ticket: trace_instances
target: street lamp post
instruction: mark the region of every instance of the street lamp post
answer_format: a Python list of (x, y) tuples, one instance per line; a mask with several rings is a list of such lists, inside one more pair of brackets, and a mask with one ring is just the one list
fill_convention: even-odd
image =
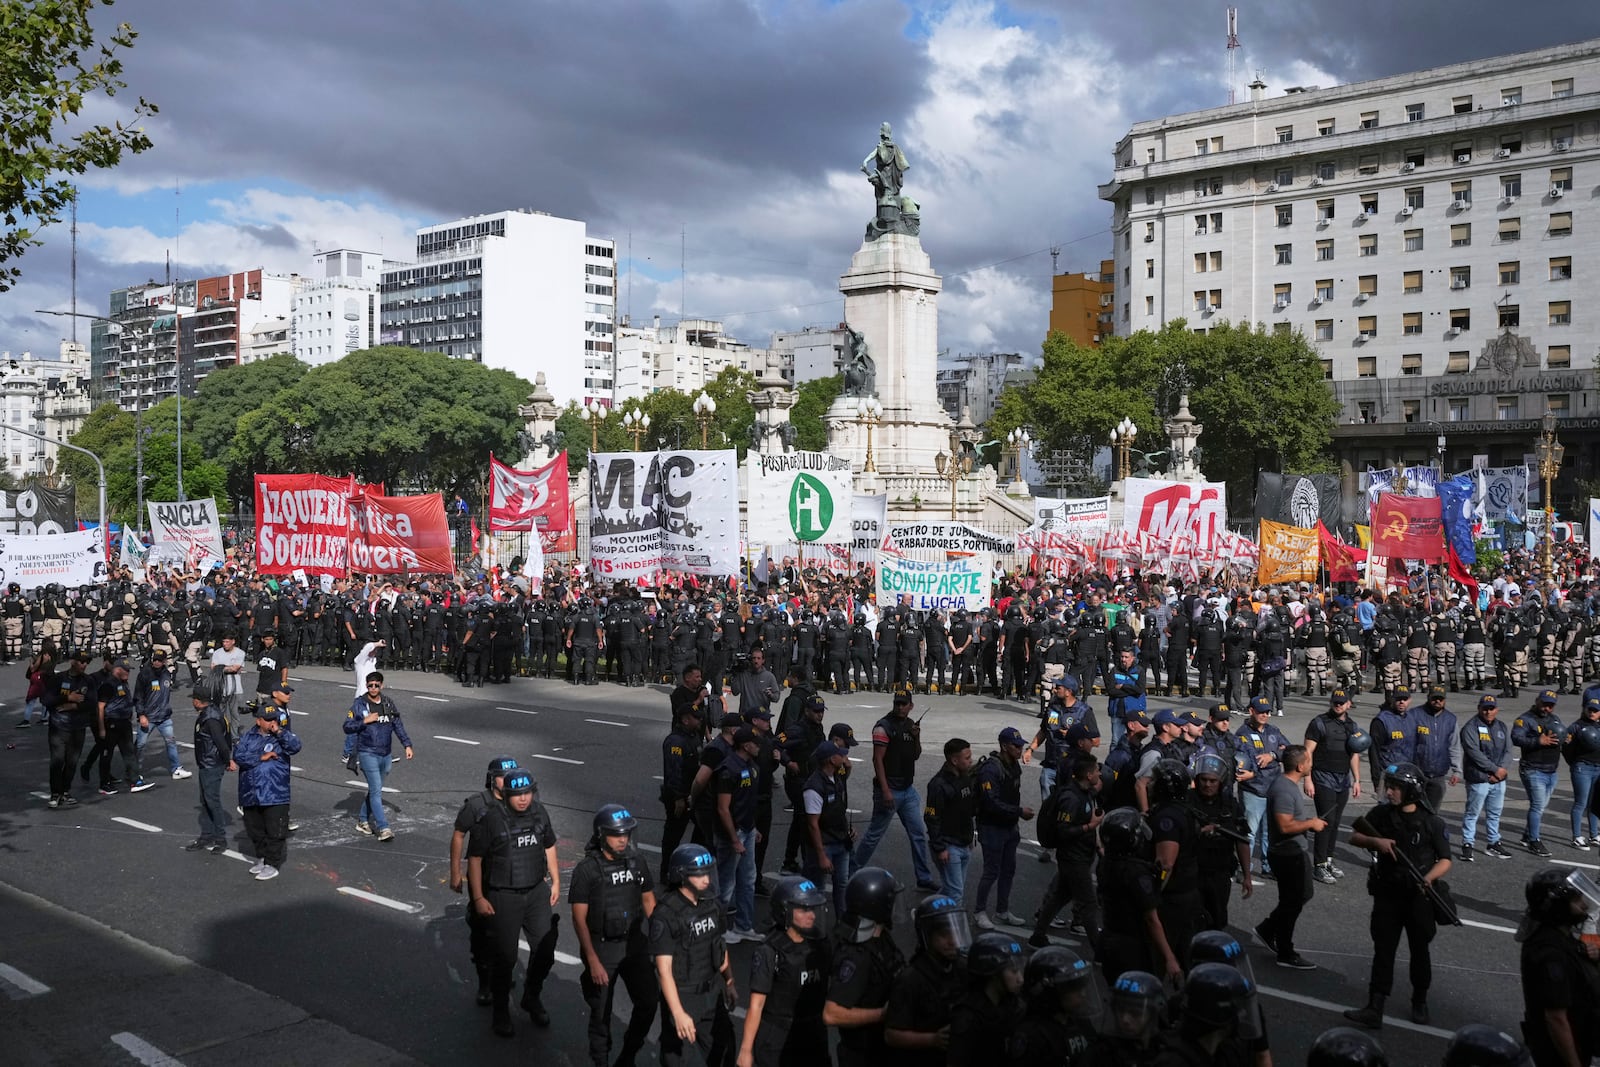
[(635, 409), (631, 409), (623, 415), (623, 425), (626, 431), (632, 434), (633, 440), (632, 451), (639, 451), (641, 435), (648, 430), (650, 423), (650, 416), (646, 413)]
[(701, 435), (701, 445), (702, 451), (708, 447), (708, 432), (710, 420), (714, 414), (716, 407), (715, 400), (702, 390), (693, 403), (693, 410), (699, 423)]
[(1553, 483), (1558, 474), (1564, 458), (1564, 446), (1556, 437), (1557, 415), (1552, 411), (1547, 411), (1542, 419), (1542, 433), (1536, 452), (1543, 485), (1544, 524), (1542, 553), (1544, 582), (1553, 583), (1552, 552), (1552, 541), (1554, 512), (1553, 503)]
[(1022, 468), (1022, 455), (1031, 449), (1032, 440), (1030, 431), (1024, 427), (1018, 427), (1008, 432), (1005, 439), (1008, 452), (1012, 455), (1013, 471), (1013, 486), (1025, 484)]
[(972, 453), (966, 442), (962, 441), (953, 433), (949, 441), (951, 454), (941, 451), (935, 455), (936, 472), (950, 485), (950, 519), (954, 521), (957, 517), (957, 487), (961, 479), (972, 471), (973, 461)]
[(875, 458), (873, 443), (873, 430), (880, 420), (884, 409), (880, 401), (874, 396), (860, 398), (856, 406), (857, 419), (866, 427), (866, 447), (862, 473), (876, 473)]
[(1139, 429), (1131, 419), (1124, 417), (1111, 433), (1110, 438), (1114, 454), (1115, 480), (1126, 480), (1131, 474), (1131, 450)]
[(142, 427), (142, 408), (136, 415), (136, 528), (142, 537), (144, 512), (143, 493), (146, 477), (143, 472), (143, 450), (145, 441), (154, 432), (153, 428)]
[(579, 407), (578, 414), (580, 418), (589, 423), (591, 430), (591, 454), (598, 451), (598, 426), (608, 413), (607, 407), (591, 396), (584, 404)]

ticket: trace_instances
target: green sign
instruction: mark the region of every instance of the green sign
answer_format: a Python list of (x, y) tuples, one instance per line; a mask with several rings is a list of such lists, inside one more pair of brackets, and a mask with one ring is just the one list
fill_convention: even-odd
[(789, 523), (797, 540), (804, 542), (816, 541), (825, 535), (832, 525), (834, 510), (832, 494), (824, 482), (812, 475), (804, 473), (797, 473), (791, 486), (788, 504)]

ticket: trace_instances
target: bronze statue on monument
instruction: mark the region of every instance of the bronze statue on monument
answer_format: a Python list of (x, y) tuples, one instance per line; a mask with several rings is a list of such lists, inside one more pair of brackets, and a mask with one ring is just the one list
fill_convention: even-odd
[(876, 215), (867, 225), (866, 240), (871, 241), (886, 234), (895, 233), (918, 237), (920, 231), (920, 206), (911, 198), (902, 194), (905, 173), (909, 170), (909, 164), (902, 149), (893, 141), (890, 124), (886, 121), (880, 126), (879, 143), (863, 161), (860, 169), (869, 179), (875, 191)]

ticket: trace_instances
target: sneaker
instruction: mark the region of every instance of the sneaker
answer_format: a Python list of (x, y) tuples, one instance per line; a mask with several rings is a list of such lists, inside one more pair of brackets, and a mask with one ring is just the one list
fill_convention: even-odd
[(253, 875), (258, 875), (265, 869), (266, 865), (264, 860), (258, 858), (256, 862), (249, 868), (249, 873)]
[(71, 808), (79, 807), (79, 801), (69, 793), (61, 795), (60, 799), (62, 807)]
[(1275, 961), (1279, 967), (1307, 971), (1316, 969), (1316, 965), (1298, 954), (1288, 957), (1280, 957)]
[(995, 924), (993, 920), (986, 911), (978, 911), (975, 916), (975, 925), (982, 930), (991, 931), (995, 930)]
[(1573, 844), (1575, 848), (1584, 851), (1590, 850), (1592, 842), (1590, 838), (1581, 835), (1573, 839)]
[(1333, 884), (1337, 881), (1337, 877), (1324, 865), (1314, 865), (1313, 872), (1313, 877), (1315, 881), (1321, 884)]
[(48, 800), (47, 805), (50, 809), (59, 809), (62, 805), (62, 798), (58, 795), (51, 795)]
[(356, 823), (356, 828), (358, 832), (369, 836), (374, 833), (369, 823), (365, 821), (358, 820)]
[(175, 780), (181, 780), (190, 778), (193, 773), (181, 767), (173, 770), (171, 777)]
[(16, 723), (16, 728), (30, 728), (32, 724), (30, 720), (25, 718)]
[(996, 923), (1011, 926), (1025, 927), (1029, 925), (1025, 920), (1015, 914), (1008, 911), (995, 913), (993, 917)]
[(740, 943), (743, 939), (735, 929), (727, 929), (723, 935), (723, 939), (726, 945), (731, 946)]
[(300, 828), (298, 822), (291, 820), (288, 823), (286, 828), (288, 832), (297, 832)]
[(1330, 859), (1325, 865), (1327, 870), (1337, 879), (1345, 877), (1345, 872), (1334, 864)]
[(1049, 923), (1051, 929), (1069, 929), (1070, 921), (1065, 915), (1059, 915)]
[(266, 865), (262, 869), (254, 878), (259, 881), (266, 881), (277, 877), (279, 873), (278, 869), (270, 865)]
[(1461, 844), (1458, 857), (1461, 862), (1470, 863), (1475, 861), (1473, 846), (1469, 844)]
[(376, 839), (381, 842), (393, 841), (394, 836), (392, 829), (386, 827), (376, 832)]
[(1498, 841), (1490, 844), (1484, 849), (1486, 853), (1497, 858), (1506, 859), (1512, 859), (1512, 853)]
[(1264, 922), (1253, 927), (1252, 931), (1255, 941), (1262, 946), (1276, 953), (1276, 943), (1275, 939), (1264, 932)]
[(736, 929), (735, 932), (740, 939), (749, 942), (759, 942), (765, 939), (762, 934), (752, 929)]
[(130, 792), (140, 792), (152, 788), (155, 783), (144, 779), (142, 777), (135, 781), (130, 788)]
[(1539, 839), (1528, 842), (1527, 849), (1531, 854), (1541, 858), (1550, 858), (1553, 854)]
[(182, 847), (184, 851), (192, 853), (208, 849), (209, 847), (204, 841), (196, 840)]
[(109, 784), (100, 787), (98, 791), (99, 795), (106, 796), (116, 795), (119, 791), (116, 787)]

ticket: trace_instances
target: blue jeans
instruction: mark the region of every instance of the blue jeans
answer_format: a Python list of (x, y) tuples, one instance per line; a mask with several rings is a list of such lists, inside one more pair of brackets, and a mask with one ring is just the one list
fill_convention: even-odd
[(971, 861), (971, 848), (952, 844), (946, 845), (947, 859), (939, 864), (943, 887), (943, 893), (953, 899), (959, 904), (963, 902), (966, 871)]
[(1118, 744), (1126, 733), (1126, 726), (1123, 717), (1115, 712), (1108, 712), (1108, 718), (1110, 719), (1112, 732), (1111, 743), (1113, 747)]
[(980, 823), (977, 827), (978, 844), (982, 850), (983, 867), (978, 886), (975, 904), (978, 912), (986, 911), (990, 888), (996, 888), (997, 911), (1009, 912), (1011, 891), (1016, 873), (1016, 855), (1021, 832), (1016, 825), (1008, 826), (987, 825)]
[(851, 845), (847, 842), (824, 842), (824, 849), (833, 867), (831, 875), (824, 873), (819, 865), (810, 858), (811, 848), (805, 848), (806, 858), (802, 866), (807, 877), (820, 886), (827, 885), (831, 881), (835, 916), (844, 915), (846, 887), (851, 873)]
[(757, 831), (753, 827), (747, 830), (737, 830), (738, 838), (745, 848), (742, 854), (735, 851), (731, 841), (719, 831), (716, 838), (717, 873), (719, 898), (724, 911), (733, 908), (735, 918), (734, 927), (741, 931), (753, 930), (754, 917), (755, 859), (757, 843)]
[(1581, 836), (1593, 838), (1600, 833), (1600, 819), (1588, 810), (1594, 785), (1600, 778), (1600, 764), (1578, 762), (1571, 765), (1570, 772), (1574, 798), (1571, 814), (1572, 833), (1574, 838)]
[(1542, 816), (1549, 803), (1557, 782), (1557, 772), (1522, 769), (1521, 779), (1529, 801), (1529, 809), (1526, 835), (1529, 840), (1540, 840)]
[(1253, 859), (1261, 860), (1265, 865), (1265, 853), (1267, 833), (1267, 824), (1265, 818), (1268, 798), (1245, 791), (1240, 791), (1240, 797), (1245, 813), (1251, 844), (1250, 853)]
[(1041, 768), (1040, 775), (1041, 803), (1051, 795), (1056, 778), (1056, 766), (1052, 764)]
[(385, 816), (381, 796), (382, 786), (389, 772), (392, 761), (392, 756), (369, 752), (359, 752), (358, 764), (368, 786), (368, 792), (359, 809), (358, 820), (368, 822), (375, 833), (388, 827)]
[(1496, 783), (1466, 783), (1467, 796), (1461, 836), (1463, 846), (1470, 847), (1474, 844), (1477, 822), (1481, 813), (1486, 815), (1489, 846), (1500, 842), (1500, 818), (1504, 805), (1507, 782), (1503, 781)]
[(178, 750), (174, 736), (174, 730), (171, 718), (158, 723), (153, 723), (147, 728), (140, 728), (137, 735), (136, 744), (142, 767), (144, 763), (144, 749), (147, 741), (154, 733), (159, 733), (164, 740), (170, 770), (175, 772), (181, 768)]
[(867, 865), (885, 833), (892, 818), (897, 815), (909, 838), (915, 875), (919, 886), (932, 884), (933, 879), (923, 814), (923, 804), (917, 789), (913, 786), (892, 791), (893, 806), (884, 806), (882, 797), (875, 783), (873, 787), (873, 812), (869, 825), (854, 854), (852, 866), (857, 870)]

